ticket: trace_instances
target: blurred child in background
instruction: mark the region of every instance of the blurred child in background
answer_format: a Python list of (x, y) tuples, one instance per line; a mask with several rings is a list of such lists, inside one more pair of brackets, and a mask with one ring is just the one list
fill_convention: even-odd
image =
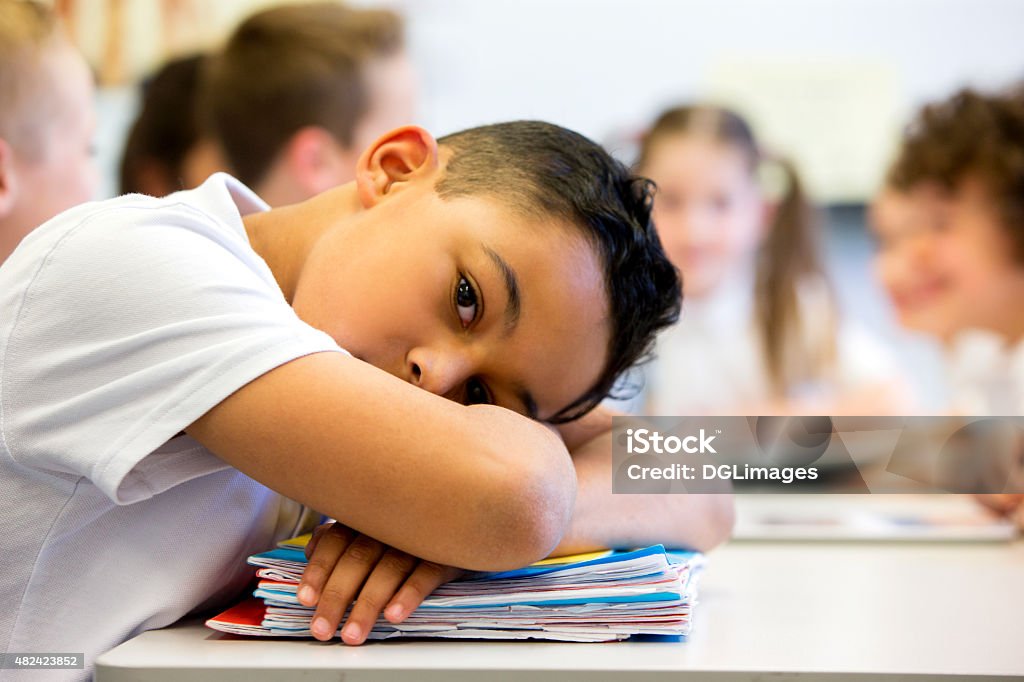
[(200, 136), (196, 107), (203, 55), (191, 55), (169, 61), (143, 84), (140, 112), (128, 135), (120, 166), (120, 190), (122, 194), (137, 193), (160, 197), (179, 190), (196, 187), (215, 171), (225, 169), (226, 165), (216, 145), (208, 139)]
[(230, 170), (272, 206), (295, 203), (353, 179), (358, 156), (380, 133), (412, 121), (415, 84), (403, 44), (403, 24), (400, 16), (385, 10), (350, 8), (335, 2), (271, 8), (251, 16), (234, 31), (222, 53), (213, 58), (201, 91), (202, 121), (222, 147)]
[(92, 76), (84, 60), (67, 39), (50, 9), (38, 3), (19, 0), (0, 0), (0, 265), (28, 232), (63, 210), (92, 198), (98, 178), (94, 165), (92, 148), (95, 123)]
[(818, 226), (794, 168), (785, 161), (765, 158), (747, 122), (734, 111), (714, 106), (681, 106), (662, 113), (642, 140), (637, 171), (657, 183), (653, 216), (667, 253), (682, 273), (686, 298), (681, 322), (659, 338), (657, 360), (648, 373), (644, 410), (649, 414), (874, 414), (898, 410), (905, 397), (890, 357), (865, 331), (841, 319), (818, 252)]
[[(885, 186), (873, 204), (873, 228), (880, 242), (875, 271), (891, 297), (901, 325), (940, 338), (946, 349), (952, 396), (951, 412), (967, 415), (1024, 415), (1024, 89), (989, 96), (967, 88), (947, 99), (924, 107), (907, 130)], [(983, 495), (983, 502), (1014, 517), (1024, 528), (1024, 494)]]
[(946, 100), (925, 107), (909, 127), (883, 189), (873, 205), (873, 227), (879, 241), (876, 271), (905, 327), (938, 337), (947, 348), (955, 412), (966, 414), (1024, 414), (1024, 92), (987, 95), (967, 89)]

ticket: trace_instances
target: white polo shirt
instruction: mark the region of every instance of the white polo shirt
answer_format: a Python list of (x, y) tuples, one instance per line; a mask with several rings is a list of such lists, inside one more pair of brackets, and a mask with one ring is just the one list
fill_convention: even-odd
[[(341, 350), (330, 337), (299, 320), (279, 289), (268, 266), (250, 246), (240, 216), (268, 208), (258, 197), (228, 175), (216, 174), (199, 188), (158, 199), (136, 195), (83, 205), (59, 215), (30, 234), (0, 268), (0, 535), (0, 645), (5, 652), (84, 652), (88, 677), (96, 655), (145, 630), (165, 626), (194, 610), (239, 592), (249, 574), (243, 559), (291, 532), (301, 508), (228, 466), (181, 431), (241, 386), (277, 366), (310, 353)], [(22, 678), (17, 672), (0, 670), (0, 680)], [(23, 672), (32, 681), (46, 679), (45, 672)], [(53, 672), (54, 679), (69, 679), (67, 670)]]
[(1024, 415), (1024, 341), (1010, 342), (1002, 335), (990, 330), (970, 329), (958, 333), (947, 348), (946, 358), (952, 397), (951, 410), (958, 414), (983, 416)]

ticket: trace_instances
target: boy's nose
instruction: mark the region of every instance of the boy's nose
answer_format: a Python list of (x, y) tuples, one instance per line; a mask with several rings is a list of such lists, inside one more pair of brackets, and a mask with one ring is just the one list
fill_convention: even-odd
[(409, 382), (432, 393), (454, 399), (456, 391), (471, 375), (471, 362), (468, 353), (451, 350), (441, 350), (419, 347), (409, 352), (407, 359)]
[(687, 209), (680, 219), (680, 231), (685, 239), (690, 240), (705, 240), (715, 233), (715, 222), (711, 214), (710, 210), (704, 207), (696, 206)]

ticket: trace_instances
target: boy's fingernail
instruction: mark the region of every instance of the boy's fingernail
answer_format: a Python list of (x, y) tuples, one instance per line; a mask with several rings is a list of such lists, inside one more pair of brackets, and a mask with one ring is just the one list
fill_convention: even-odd
[(333, 634), (326, 618), (322, 617), (318, 617), (313, 622), (311, 626), (311, 630), (316, 637), (321, 639), (325, 639), (329, 637)]
[(342, 636), (347, 642), (358, 643), (361, 638), (361, 629), (356, 623), (347, 623), (342, 631)]
[(398, 604), (393, 604), (385, 609), (385, 614), (386, 618), (392, 621), (400, 620), (403, 616), (404, 610), (402, 606)]
[(313, 603), (315, 599), (315, 591), (310, 585), (304, 585), (299, 588), (297, 596), (300, 602), (308, 605)]

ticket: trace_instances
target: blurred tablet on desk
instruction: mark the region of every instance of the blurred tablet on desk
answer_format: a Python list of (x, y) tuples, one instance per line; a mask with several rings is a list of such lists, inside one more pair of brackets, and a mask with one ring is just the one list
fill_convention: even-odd
[(968, 496), (936, 494), (930, 495), (741, 495), (737, 496), (737, 520), (733, 535), (734, 540), (825, 541), (866, 541), (991, 542), (1011, 541), (1019, 535), (1014, 523), (995, 516)]

